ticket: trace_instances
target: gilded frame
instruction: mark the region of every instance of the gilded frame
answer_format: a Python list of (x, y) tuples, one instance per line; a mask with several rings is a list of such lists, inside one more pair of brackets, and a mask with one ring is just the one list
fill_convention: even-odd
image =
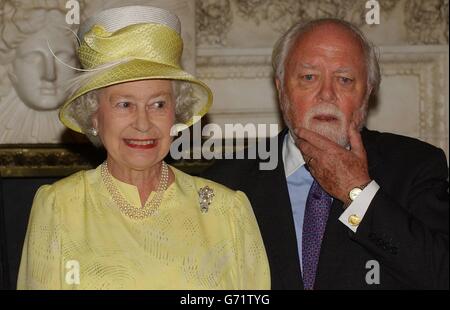
[[(105, 157), (105, 153), (103, 149), (99, 149), (90, 144), (25, 144), (21, 145), (0, 145), (0, 176), (4, 178), (35, 177), (64, 177), (81, 170), (91, 169), (95, 167), (103, 161)], [(205, 159), (191, 160), (180, 160), (176, 162), (169, 158), (165, 159), (172, 165), (185, 172), (193, 175), (197, 175), (210, 166), (214, 162)]]
[[(95, 162), (100, 160), (101, 151), (96, 150), (93, 146), (86, 144), (75, 144), (71, 145), (55, 144), (21, 144), (16, 145), (0, 145), (0, 176), (4, 177), (60, 177), (65, 176), (80, 170), (93, 168)], [(99, 154), (94, 153), (99, 152)]]

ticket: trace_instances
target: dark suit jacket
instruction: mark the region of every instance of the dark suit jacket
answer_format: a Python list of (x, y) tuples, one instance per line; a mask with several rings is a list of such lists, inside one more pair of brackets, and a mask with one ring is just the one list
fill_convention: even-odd
[[(367, 152), (370, 177), (379, 184), (380, 188), (371, 203), (356, 233), (337, 220), (343, 211), (343, 203), (335, 199), (331, 209), (322, 245), (315, 285), (316, 289), (439, 289), (449, 287), (449, 216), (448, 169), (446, 159), (442, 150), (415, 139), (387, 133), (381, 133), (364, 129), (362, 133), (363, 142)], [(281, 151), (286, 129), (278, 137), (278, 164), (275, 170), (259, 171), (259, 160), (222, 160), (214, 164), (203, 176), (246, 193), (253, 207), (265, 245), (270, 265), (273, 289), (303, 289), (293, 218)], [(371, 278), (376, 271), (370, 263), (371, 259), (379, 262), (379, 284), (367, 284), (366, 277)]]

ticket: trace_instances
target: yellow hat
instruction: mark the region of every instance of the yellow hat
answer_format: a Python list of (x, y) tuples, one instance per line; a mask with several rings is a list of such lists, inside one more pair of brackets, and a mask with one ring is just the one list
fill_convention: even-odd
[[(212, 93), (208, 86), (180, 68), (180, 61), (183, 48), (183, 43), (180, 33), (180, 23), (177, 16), (163, 9), (145, 6), (129, 6), (106, 10), (90, 18), (81, 26), (78, 34), (81, 42), (77, 52), (81, 64), (89, 76), (86, 83), (74, 91), (73, 95), (62, 105), (59, 114), (60, 119), (64, 125), (77, 132), (82, 132), (81, 128), (77, 121), (72, 117), (70, 108), (75, 99), (93, 90), (120, 83), (148, 79), (164, 79), (185, 81), (190, 83), (193, 91), (192, 95), (199, 100), (191, 106), (191, 115), (203, 116), (209, 109), (212, 103)], [(192, 118), (185, 123), (189, 126), (194, 122)], [(103, 68), (97, 75), (95, 72)]]

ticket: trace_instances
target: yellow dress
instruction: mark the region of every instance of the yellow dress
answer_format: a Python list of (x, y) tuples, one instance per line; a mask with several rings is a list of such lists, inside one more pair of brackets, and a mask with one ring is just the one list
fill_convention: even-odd
[[(270, 289), (270, 275), (267, 257), (257, 224), (248, 199), (242, 192), (234, 191), (212, 181), (188, 175), (172, 167), (176, 179), (166, 191), (157, 212), (143, 220), (133, 220), (122, 214), (113, 201), (102, 180), (100, 166), (92, 170), (79, 172), (51, 185), (44, 185), (38, 191), (34, 200), (23, 250), (18, 280), (18, 289)], [(113, 179), (125, 199), (135, 206), (141, 206), (137, 187)], [(203, 213), (200, 208), (198, 190), (206, 185), (212, 188), (215, 194), (207, 212)], [(153, 199), (153, 192), (148, 199)]]

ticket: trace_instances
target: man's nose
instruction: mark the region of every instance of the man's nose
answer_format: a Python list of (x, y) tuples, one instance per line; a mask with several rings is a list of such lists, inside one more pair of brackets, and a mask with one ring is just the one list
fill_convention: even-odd
[(45, 81), (54, 82), (56, 79), (57, 78), (56, 73), (56, 64), (55, 59), (51, 56), (49, 57), (44, 57), (44, 67), (43, 78)]
[(323, 82), (320, 89), (319, 97), (323, 102), (330, 103), (335, 103), (336, 99), (336, 94), (332, 78), (325, 78)]

